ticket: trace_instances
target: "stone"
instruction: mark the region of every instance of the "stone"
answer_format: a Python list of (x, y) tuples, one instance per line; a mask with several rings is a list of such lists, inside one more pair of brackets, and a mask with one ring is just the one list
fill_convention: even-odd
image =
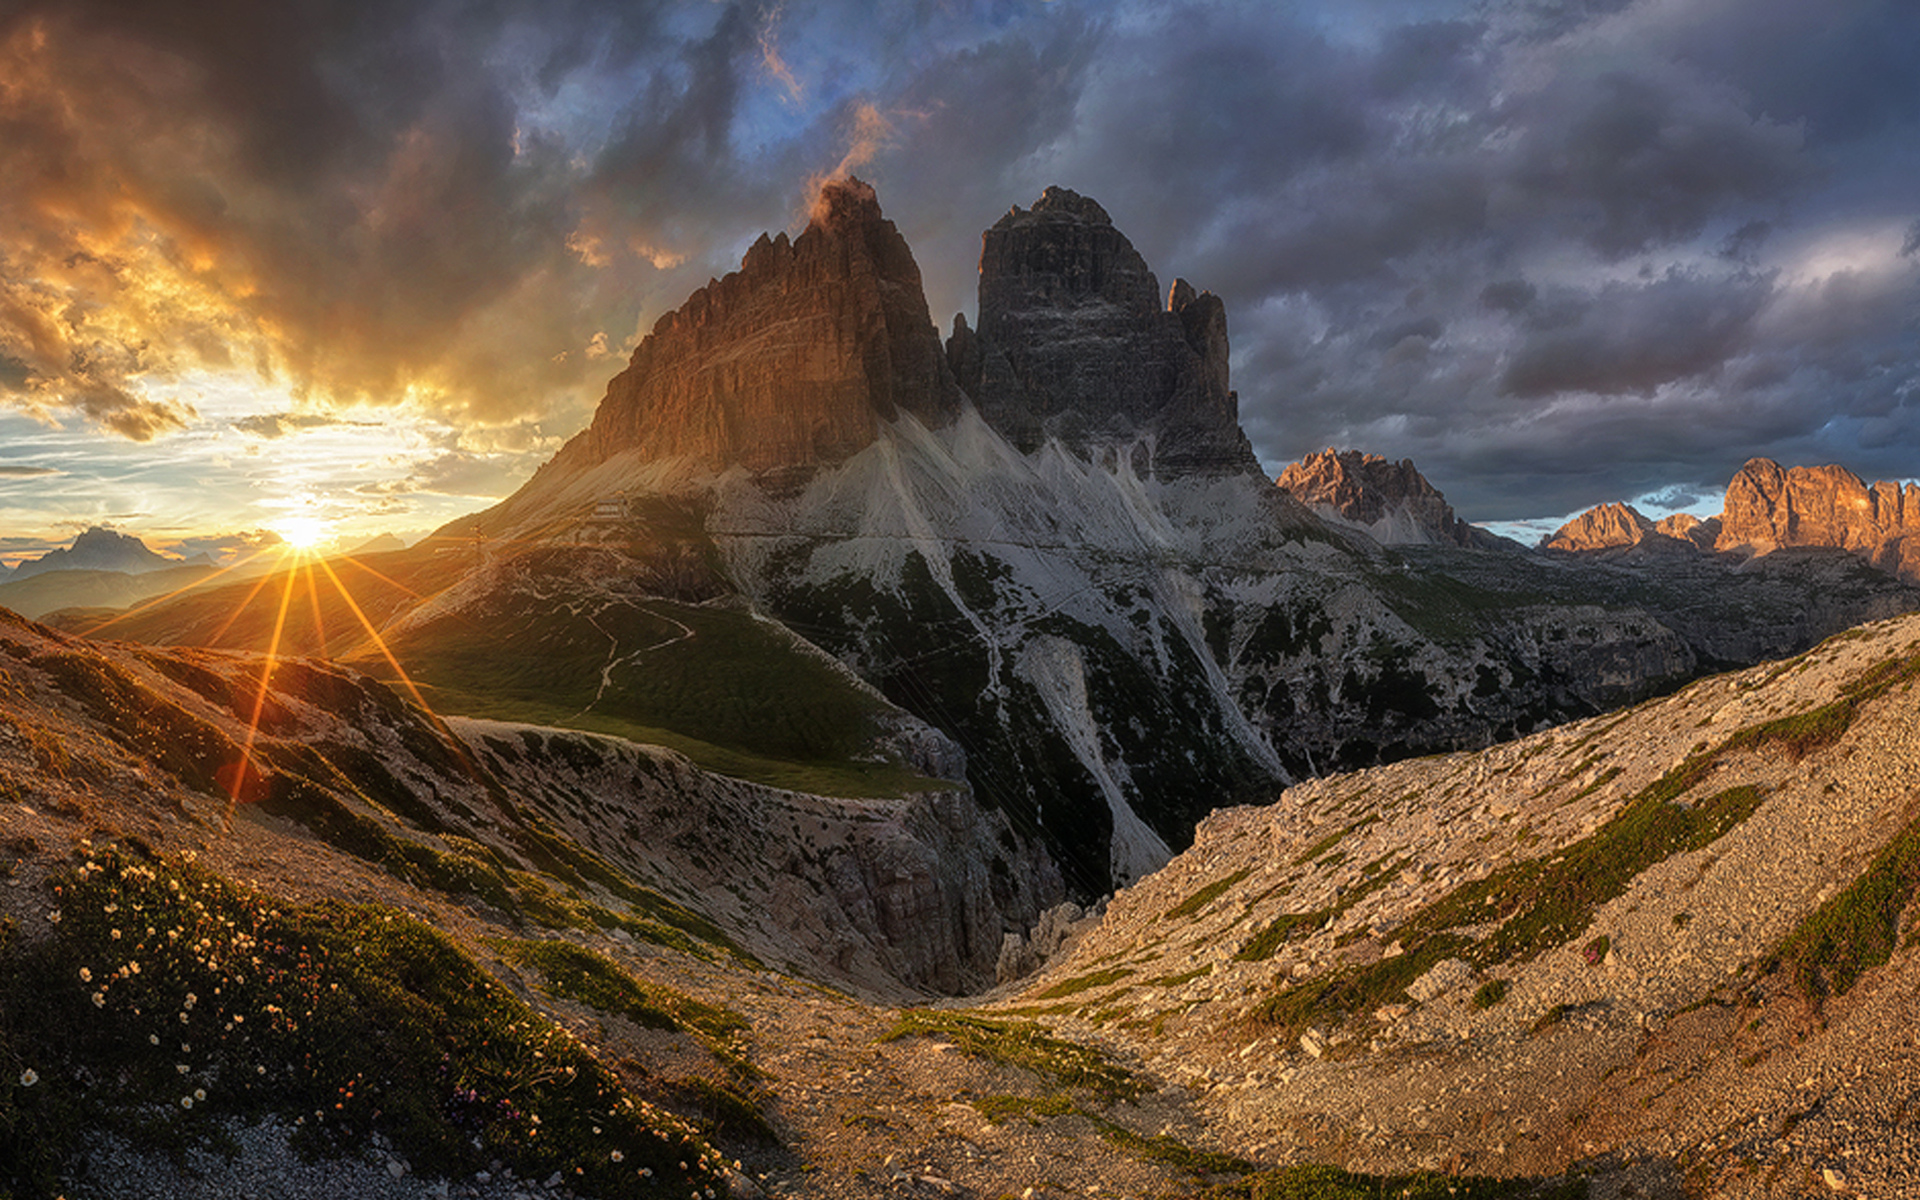
[(1425, 1003), (1471, 982), (1474, 977), (1473, 968), (1458, 958), (1448, 958), (1437, 963), (1419, 978), (1405, 988), (1406, 994), (1416, 1002)]
[(1423, 477), (1409, 458), (1396, 463), (1375, 454), (1329, 448), (1289, 465), (1274, 482), (1326, 520), (1361, 530), (1385, 546), (1439, 544), (1475, 548), (1492, 548), (1505, 542), (1457, 518), (1444, 496)]
[(1244, 474), (1260, 470), (1237, 417), (1237, 395), (1229, 388), (1227, 328), (1223, 301), (1177, 280), (1163, 304), (1157, 277), (1099, 204), (1068, 189), (1050, 186), (1029, 210), (1016, 207), (982, 235), (977, 332), (957, 320), (946, 359), (988, 423), (1025, 453), (1054, 439), (1082, 458), (1117, 466), (1122, 455), (1140, 476)]

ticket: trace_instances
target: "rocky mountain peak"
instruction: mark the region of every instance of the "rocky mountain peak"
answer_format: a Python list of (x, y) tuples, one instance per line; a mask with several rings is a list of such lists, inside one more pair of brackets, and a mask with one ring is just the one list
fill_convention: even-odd
[(1656, 531), (1654, 523), (1630, 505), (1622, 503), (1609, 503), (1597, 506), (1568, 522), (1541, 544), (1541, 549), (1571, 552), (1586, 552), (1634, 546)]
[(1158, 279), (1100, 204), (1067, 189), (1050, 186), (1029, 210), (1015, 206), (982, 236), (978, 330), (957, 324), (948, 359), (985, 419), (1025, 452), (1054, 439), (1085, 458), (1124, 453), (1140, 474), (1241, 473), (1259, 470), (1250, 446), (1238, 425), (1237, 398), (1229, 387), (1226, 312), (1218, 298), (1179, 281), (1163, 301)]
[(1920, 487), (1884, 481), (1868, 486), (1857, 475), (1837, 465), (1786, 468), (1767, 458), (1749, 459), (1729, 484), (1716, 549), (1760, 555), (1780, 548), (1815, 546), (1845, 549), (1909, 580), (1920, 580)]
[(78, 535), (70, 548), (51, 550), (39, 558), (20, 562), (10, 578), (23, 579), (54, 570), (80, 570), (113, 571), (137, 574), (181, 565), (181, 560), (154, 553), (139, 537), (99, 526), (91, 526)]
[(1375, 454), (1330, 448), (1289, 465), (1275, 483), (1327, 520), (1360, 529), (1384, 544), (1446, 544), (1476, 547), (1487, 538), (1458, 517), (1439, 491), (1419, 473), (1411, 460), (1391, 461)]
[(945, 424), (962, 403), (925, 303), (920, 273), (904, 238), (882, 214), (873, 188), (856, 178), (825, 183), (811, 209), (809, 226), (796, 238), (762, 235), (747, 252), (739, 269), (697, 291), (680, 308), (662, 316), (634, 352), (627, 368), (612, 380), (591, 424), (538, 473), (525, 494), (530, 497), (624, 453), (635, 452), (645, 462), (677, 461), (715, 473), (737, 465), (755, 473), (806, 471), (843, 461), (874, 441), (880, 424), (907, 413), (931, 425)]

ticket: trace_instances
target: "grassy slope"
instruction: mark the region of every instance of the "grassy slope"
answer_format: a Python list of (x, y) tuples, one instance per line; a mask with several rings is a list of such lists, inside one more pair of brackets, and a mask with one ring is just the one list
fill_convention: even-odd
[[(561, 560), (551, 585), (492, 593), (475, 608), (417, 625), (383, 644), (370, 634), (458, 581), (471, 564), (471, 553), (422, 547), (411, 551), (332, 560), (330, 573), (317, 565), (197, 591), (103, 620), (92, 614), (62, 623), (76, 632), (163, 644), (264, 652), (278, 633), (281, 656), (333, 657), (394, 683), (403, 670), (430, 707), (447, 714), (575, 728), (670, 747), (709, 770), (769, 785), (835, 796), (884, 796), (944, 786), (892, 761), (877, 761), (872, 745), (885, 705), (773, 628), (742, 611), (640, 598), (582, 604)], [(631, 655), (642, 652), (614, 669), (602, 693), (602, 673), (611, 658)]]

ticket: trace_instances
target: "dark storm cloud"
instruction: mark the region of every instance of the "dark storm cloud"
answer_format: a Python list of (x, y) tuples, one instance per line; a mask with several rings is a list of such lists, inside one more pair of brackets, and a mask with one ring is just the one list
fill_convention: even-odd
[(1773, 293), (1771, 278), (1707, 279), (1690, 275), (1674, 274), (1647, 284), (1609, 284), (1591, 297), (1579, 300), (1574, 314), (1523, 334), (1499, 382), (1500, 394), (1534, 399), (1559, 393), (1650, 394), (1663, 385), (1714, 373), (1751, 344), (1755, 320)]
[(1679, 68), (1651, 69), (1607, 69), (1590, 78), (1578, 73), (1543, 90), (1515, 98), (1501, 120), (1521, 133), (1506, 179), (1515, 191), (1511, 201), (1525, 211), (1542, 213), (1605, 258), (1614, 260), (1694, 237), (1716, 216), (1741, 203), (1763, 200), (1792, 186), (1809, 168), (1800, 154), (1803, 136), (1798, 127), (1751, 115), (1736, 96)]

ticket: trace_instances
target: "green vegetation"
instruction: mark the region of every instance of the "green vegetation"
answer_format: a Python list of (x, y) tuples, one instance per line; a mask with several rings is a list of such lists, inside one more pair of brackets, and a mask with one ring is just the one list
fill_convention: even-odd
[(1183, 973), (1154, 978), (1148, 981), (1153, 987), (1177, 987), (1211, 974), (1214, 967), (1209, 963)]
[(1244, 868), (1200, 888), (1165, 913), (1163, 919), (1178, 920), (1194, 916), (1230, 889), (1251, 875), (1252, 868)]
[(490, 943), (510, 960), (538, 971), (546, 980), (549, 993), (571, 999), (608, 1013), (624, 1016), (645, 1028), (691, 1032), (711, 1042), (723, 1044), (732, 1035), (749, 1029), (746, 1019), (732, 1010), (706, 1003), (660, 985), (642, 983), (605, 955), (563, 940), (498, 939)]
[[(1268, 959), (1284, 945), (1319, 929), (1338, 919), (1369, 896), (1391, 883), (1406, 865), (1407, 859), (1391, 860), (1383, 858), (1367, 865), (1356, 883), (1341, 894), (1337, 902), (1325, 908), (1303, 913), (1284, 913), (1257, 933), (1234, 955), (1238, 961), (1262, 961)], [(1356, 929), (1343, 934), (1340, 945), (1365, 936), (1365, 929)]]
[(1299, 937), (1317, 930), (1338, 916), (1340, 909), (1328, 908), (1302, 913), (1283, 913), (1253, 936), (1235, 955), (1237, 961), (1263, 961), (1269, 958), (1283, 946)]
[(946, 1010), (908, 1009), (880, 1040), (893, 1041), (912, 1036), (946, 1039), (968, 1055), (1037, 1073), (1063, 1087), (1083, 1089), (1109, 1101), (1134, 1099), (1148, 1090), (1145, 1082), (1095, 1049), (1054, 1037), (1037, 1023), (995, 1020)]
[(1858, 879), (1819, 908), (1786, 938), (1776, 956), (1804, 995), (1815, 1001), (1846, 994), (1865, 971), (1886, 963), (1892, 955), (1902, 917), (1920, 887), (1920, 819), (1908, 824), (1874, 859)]
[(1299, 855), (1294, 861), (1294, 865), (1299, 866), (1315, 861), (1326, 854), (1352, 833), (1369, 825), (1378, 820), (1378, 815), (1374, 814), (1362, 818), (1333, 833), (1325, 836)]
[(1032, 999), (1039, 1000), (1056, 999), (1114, 983), (1121, 979), (1135, 974), (1135, 969), (1127, 967), (1114, 967), (1063, 981), (1035, 995)]
[[(818, 655), (801, 649), (784, 631), (743, 611), (652, 600), (615, 600), (589, 615), (536, 606), (491, 613), (482, 630), (465, 618), (450, 617), (411, 630), (391, 647), (438, 711), (588, 730), (675, 748), (708, 769), (761, 783), (830, 795), (881, 796), (953, 786), (921, 775), (898, 763), (870, 762), (881, 703)], [(383, 655), (357, 664), (377, 675), (392, 676)]]
[(276, 1115), (295, 1128), (296, 1145), (315, 1153), (357, 1152), (378, 1132), (423, 1175), (470, 1174), (497, 1157), (528, 1179), (561, 1171), (582, 1194), (612, 1198), (680, 1194), (715, 1182), (720, 1161), (686, 1122), (631, 1092), (576, 1040), (521, 1002), (451, 940), (404, 912), (370, 905), (283, 906), (182, 860), (141, 860), (108, 850), (86, 860), (55, 884), (58, 922), (36, 941), (9, 935), (0, 946), (0, 1190), (49, 1195), (83, 1134), (102, 1129), (165, 1151), (219, 1143), (226, 1121)]
[(1538, 1180), (1452, 1176), (1429, 1172), (1399, 1176), (1364, 1175), (1325, 1165), (1302, 1165), (1262, 1171), (1216, 1186), (1204, 1193), (1205, 1200), (1584, 1200), (1589, 1191), (1585, 1179), (1573, 1178)]
[(1067, 1093), (1053, 1093), (1040, 1097), (999, 1094), (973, 1098), (968, 1102), (984, 1117), (994, 1124), (1001, 1124), (1011, 1118), (1018, 1117), (1038, 1125), (1042, 1118), (1073, 1114), (1082, 1111)]
[(1487, 980), (1477, 989), (1472, 998), (1473, 1007), (1480, 1010), (1490, 1008), (1504, 1000), (1510, 991), (1511, 984), (1509, 980), (1502, 978)]

